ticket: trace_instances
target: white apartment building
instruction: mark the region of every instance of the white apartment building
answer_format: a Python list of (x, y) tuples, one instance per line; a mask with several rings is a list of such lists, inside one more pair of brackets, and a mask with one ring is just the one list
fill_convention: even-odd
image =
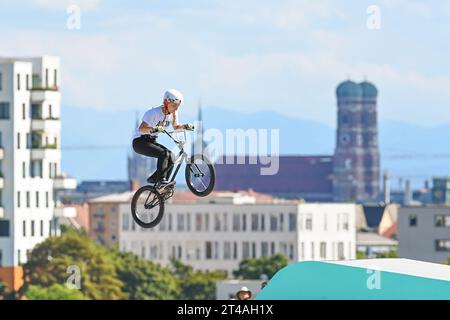
[(356, 249), (356, 237), (355, 218), (357, 213), (356, 204), (315, 203), (302, 203), (290, 201), (281, 201), (276, 199), (259, 201), (258, 197), (244, 192), (216, 192), (211, 196), (187, 202), (179, 201), (166, 204), (164, 217), (159, 225), (152, 229), (144, 229), (135, 224), (130, 212), (130, 202), (119, 205), (119, 244), (122, 251), (130, 251), (141, 257), (164, 265), (169, 263), (171, 257), (175, 257), (199, 270), (226, 270), (231, 277), (232, 271), (237, 269), (241, 259), (267, 257), (277, 253), (286, 255), (290, 262), (306, 260), (328, 260), (355, 259)]
[(399, 208), (398, 223), (398, 239), (399, 243), (398, 250), (399, 257), (439, 263), (447, 263), (447, 260), (450, 255), (450, 207), (446, 206), (429, 206), (417, 207), (408, 206)]
[(60, 140), (60, 65), (58, 57), (45, 56), (37, 58), (0, 58), (0, 279), (8, 284), (9, 289), (18, 289), (22, 281), (20, 264), (26, 262), (28, 252), (38, 243), (57, 231), (57, 216), (71, 216), (75, 214), (73, 208), (63, 208), (56, 202), (58, 189), (76, 187), (76, 180), (64, 178), (60, 170), (61, 161)]

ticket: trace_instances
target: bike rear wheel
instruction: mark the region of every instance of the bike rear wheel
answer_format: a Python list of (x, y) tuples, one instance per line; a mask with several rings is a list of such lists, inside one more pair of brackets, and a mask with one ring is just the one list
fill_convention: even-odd
[(191, 161), (186, 165), (185, 174), (186, 181), (187, 185), (191, 192), (198, 196), (203, 197), (209, 195), (212, 191), (214, 187), (215, 183), (216, 174), (215, 169), (213, 165), (209, 159), (205, 155), (199, 154), (191, 157)]
[(132, 199), (131, 206), (132, 217), (138, 225), (144, 228), (151, 228), (159, 224), (163, 216), (164, 212), (164, 198), (154, 187), (146, 185), (142, 187), (136, 191)]

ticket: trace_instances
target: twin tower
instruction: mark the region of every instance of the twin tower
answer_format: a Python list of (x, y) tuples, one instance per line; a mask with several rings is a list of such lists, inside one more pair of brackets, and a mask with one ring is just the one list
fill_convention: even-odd
[(377, 108), (377, 99), (378, 91), (374, 85), (366, 81), (358, 83), (349, 80), (339, 84), (336, 90), (338, 110), (336, 140), (333, 169), (333, 193), (335, 201), (352, 201), (365, 202), (378, 199), (380, 190), (380, 161), (378, 141)]

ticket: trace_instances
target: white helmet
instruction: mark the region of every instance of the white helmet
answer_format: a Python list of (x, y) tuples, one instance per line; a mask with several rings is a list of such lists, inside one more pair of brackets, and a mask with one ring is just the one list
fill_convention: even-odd
[(180, 104), (183, 102), (183, 95), (178, 90), (172, 89), (170, 89), (166, 91), (164, 95), (164, 100), (168, 100), (172, 102), (176, 102)]

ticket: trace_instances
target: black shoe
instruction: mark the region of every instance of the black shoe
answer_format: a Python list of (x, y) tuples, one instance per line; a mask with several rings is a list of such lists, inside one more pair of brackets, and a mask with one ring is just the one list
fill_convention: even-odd
[(149, 183), (156, 183), (156, 181), (155, 177), (151, 176), (149, 177), (148, 177), (146, 181)]

